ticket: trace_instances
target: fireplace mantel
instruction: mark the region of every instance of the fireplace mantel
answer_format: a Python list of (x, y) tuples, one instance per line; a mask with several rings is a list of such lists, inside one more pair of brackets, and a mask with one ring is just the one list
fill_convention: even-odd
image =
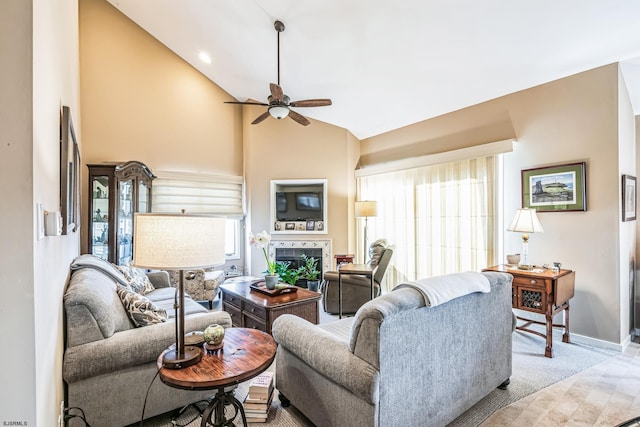
[(332, 244), (330, 239), (314, 239), (312, 240), (271, 240), (269, 244), (269, 255), (270, 259), (275, 259), (275, 248), (318, 248), (322, 249), (322, 272), (330, 271), (331, 269)]

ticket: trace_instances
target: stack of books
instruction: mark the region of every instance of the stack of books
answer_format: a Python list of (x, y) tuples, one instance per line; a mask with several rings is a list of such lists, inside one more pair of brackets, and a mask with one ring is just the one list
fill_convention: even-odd
[(248, 423), (258, 423), (265, 422), (268, 416), (268, 412), (272, 401), (274, 387), (273, 372), (265, 372), (251, 380), (247, 396), (243, 403), (246, 419)]

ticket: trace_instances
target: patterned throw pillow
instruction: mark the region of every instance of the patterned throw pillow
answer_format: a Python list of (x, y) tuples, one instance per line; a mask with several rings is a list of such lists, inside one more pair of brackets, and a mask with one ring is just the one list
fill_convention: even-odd
[(157, 323), (165, 323), (168, 317), (166, 312), (164, 309), (160, 308), (147, 298), (137, 293), (126, 287), (117, 284), (117, 293), (122, 302), (125, 309), (129, 317), (137, 328)]
[(123, 274), (128, 283), (130, 288), (134, 291), (142, 295), (146, 295), (147, 294), (155, 289), (154, 287), (146, 275), (142, 270), (129, 265), (125, 266), (119, 265), (117, 267)]

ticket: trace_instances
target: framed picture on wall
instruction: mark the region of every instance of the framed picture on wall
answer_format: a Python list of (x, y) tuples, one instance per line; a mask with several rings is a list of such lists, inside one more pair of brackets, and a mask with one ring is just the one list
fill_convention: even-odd
[(637, 205), (636, 198), (637, 200), (636, 191), (636, 177), (629, 175), (622, 175), (622, 221), (631, 221), (636, 220), (636, 209)]
[(62, 234), (66, 235), (79, 229), (80, 225), (80, 154), (71, 116), (70, 108), (67, 106), (62, 107), (60, 134), (60, 188), (62, 228)]
[(535, 209), (539, 212), (587, 211), (586, 195), (585, 162), (575, 163), (522, 170), (522, 206)]

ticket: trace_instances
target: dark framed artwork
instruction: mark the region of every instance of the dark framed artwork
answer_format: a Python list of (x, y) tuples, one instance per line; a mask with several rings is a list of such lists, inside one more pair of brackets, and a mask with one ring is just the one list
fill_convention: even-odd
[(587, 211), (586, 196), (586, 162), (575, 163), (522, 170), (522, 207), (533, 208), (540, 212)]
[(622, 175), (622, 221), (631, 221), (636, 220), (636, 211), (637, 205), (636, 198), (637, 200), (636, 191), (636, 177), (629, 175)]
[(80, 229), (80, 154), (69, 106), (63, 106), (62, 109), (60, 133), (60, 188), (62, 228), (62, 234), (66, 235)]
[(306, 223), (306, 230), (314, 230), (315, 226), (315, 221), (313, 220), (307, 220)]
[(288, 230), (295, 230), (295, 223), (286, 223), (285, 225), (285, 229)]

